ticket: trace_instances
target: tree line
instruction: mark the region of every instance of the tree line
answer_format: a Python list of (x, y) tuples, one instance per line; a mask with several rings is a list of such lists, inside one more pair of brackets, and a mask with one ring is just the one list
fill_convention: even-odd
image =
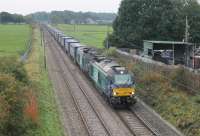
[(26, 21), (24, 17), (24, 16), (17, 14), (11, 14), (7, 12), (1, 12), (0, 15), (0, 23), (4, 24), (7, 23), (25, 23)]
[(18, 14), (11, 14), (7, 12), (0, 12), (0, 23), (4, 24), (7, 23), (22, 23), (39, 22), (43, 22), (55, 24), (96, 24), (111, 24), (114, 20), (116, 16), (116, 14), (112, 13), (104, 13), (86, 12), (76, 12), (70, 11), (64, 10), (66, 11), (61, 11), (43, 12), (38, 12), (30, 14), (25, 16)]
[(124, 47), (131, 47), (142, 48), (143, 40), (160, 40), (179, 41), (184, 41), (186, 22), (186, 15), (188, 19), (189, 29), (189, 42), (200, 43), (200, 6), (197, 0), (122, 0), (117, 16), (113, 24), (113, 33), (109, 37), (109, 42), (111, 46)]
[(94, 24), (105, 23), (109, 23), (111, 24), (114, 20), (116, 16), (116, 14), (112, 13), (104, 13), (86, 12), (76, 12), (65, 10), (66, 11), (61, 11), (43, 12), (38, 12), (28, 15), (28, 18), (30, 18), (37, 21), (43, 22), (47, 22), (55, 24), (61, 23), (70, 24), (90, 24), (90, 23)]

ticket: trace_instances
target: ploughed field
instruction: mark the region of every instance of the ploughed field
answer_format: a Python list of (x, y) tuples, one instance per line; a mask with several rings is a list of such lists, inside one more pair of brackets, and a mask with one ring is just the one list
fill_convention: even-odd
[(0, 56), (13, 56), (13, 55), (17, 56), (22, 55), (25, 51), (27, 47), (25, 46), (28, 44), (26, 44), (30, 36), (30, 29), (29, 25), (17, 25), (11, 24), (13, 25), (0, 25)]
[(74, 37), (74, 38), (79, 40), (82, 43), (91, 46), (99, 48), (103, 48), (103, 43), (107, 35), (107, 32), (112, 33), (112, 28), (111, 26), (103, 25), (76, 25), (62, 24), (58, 24), (60, 25), (55, 26), (66, 34), (66, 35)]

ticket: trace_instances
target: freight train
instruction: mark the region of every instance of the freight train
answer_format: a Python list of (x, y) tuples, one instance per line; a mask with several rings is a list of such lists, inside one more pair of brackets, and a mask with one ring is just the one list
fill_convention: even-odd
[(136, 102), (135, 95), (135, 87), (134, 76), (124, 67), (120, 66), (117, 62), (112, 59), (108, 58), (97, 53), (97, 51), (93, 48), (81, 44), (80, 42), (69, 36), (67, 36), (60, 31), (54, 28), (49, 25), (43, 25), (46, 29), (54, 38), (58, 43), (60, 46), (71, 58), (79, 67), (82, 71), (88, 75), (88, 76), (93, 82), (98, 89), (97, 89), (106, 99), (112, 106), (125, 105), (127, 106), (132, 105)]

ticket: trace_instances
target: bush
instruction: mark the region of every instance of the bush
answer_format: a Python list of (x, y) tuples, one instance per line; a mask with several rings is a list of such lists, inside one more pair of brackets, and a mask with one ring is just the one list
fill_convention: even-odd
[(108, 36), (104, 41), (104, 46), (107, 47), (107, 39), (108, 41), (109, 47), (117, 47), (118, 48), (126, 46), (125, 42), (123, 41), (118, 37), (113, 34), (112, 35), (108, 35)]
[(17, 61), (16, 58), (12, 57), (3, 57), (5, 58), (0, 58), (1, 62), (0, 60), (0, 73), (4, 73), (9, 74), (15, 77), (16, 79), (17, 80), (24, 83), (28, 83), (29, 82), (27, 74), (24, 68), (23, 67), (23, 63)]
[(104, 55), (110, 57), (116, 57), (117, 56), (117, 52), (115, 47), (110, 47), (112, 48), (106, 49), (103, 53)]
[[(30, 85), (30, 82), (29, 82), (25, 71), (22, 64), (9, 58), (5, 59), (0, 61), (0, 66), (1, 64), (0, 71), (0, 132), (1, 136), (20, 136), (25, 135), (28, 131), (33, 129), (37, 124), (36, 120), (38, 115), (37, 114), (37, 105), (36, 100), (31, 90), (34, 90), (34, 87)], [(26, 111), (30, 111), (31, 108), (31, 113), (29, 112), (24, 112)], [(32, 95), (27, 95), (27, 94), (31, 94)]]
[(192, 88), (190, 88), (191, 81), (189, 81), (190, 79), (188, 77), (187, 72), (183, 67), (179, 67), (179, 68), (173, 71), (170, 76), (172, 77), (170, 77), (171, 79), (171, 84), (175, 87), (180, 88), (178, 89), (186, 91), (190, 93), (195, 93)]

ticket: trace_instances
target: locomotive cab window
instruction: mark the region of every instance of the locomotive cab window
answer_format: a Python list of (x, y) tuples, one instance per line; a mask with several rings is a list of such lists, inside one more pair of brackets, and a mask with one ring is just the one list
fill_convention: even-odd
[(115, 75), (114, 80), (114, 84), (118, 85), (125, 84), (132, 84), (133, 83), (132, 78), (130, 75), (126, 74), (122, 75)]

